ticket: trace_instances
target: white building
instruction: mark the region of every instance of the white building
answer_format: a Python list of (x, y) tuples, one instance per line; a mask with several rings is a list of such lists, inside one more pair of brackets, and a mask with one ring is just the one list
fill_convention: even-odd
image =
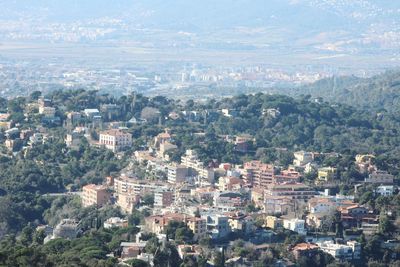
[(360, 259), (361, 255), (361, 246), (358, 242), (354, 241), (348, 241), (347, 244), (337, 244), (332, 241), (323, 241), (316, 244), (320, 247), (322, 251), (331, 255), (336, 259), (345, 260), (353, 260)]
[(379, 186), (375, 189), (375, 193), (380, 195), (383, 196), (392, 196), (394, 192), (394, 186), (389, 186), (381, 185), (383, 186)]
[(294, 158), (293, 164), (294, 166), (301, 167), (307, 164), (312, 162), (314, 159), (313, 153), (309, 152), (301, 151), (299, 151), (297, 152), (294, 153), (295, 160)]
[(174, 193), (171, 191), (165, 189), (159, 188), (154, 191), (154, 206), (157, 207), (166, 207), (171, 205), (174, 201)]
[(108, 229), (116, 227), (121, 228), (128, 227), (128, 220), (126, 219), (122, 219), (119, 217), (112, 217), (108, 219), (104, 222), (104, 228)]
[(46, 118), (53, 118), (55, 117), (56, 109), (52, 107), (46, 107), (40, 106), (39, 109), (39, 114), (41, 114)]
[(197, 153), (193, 150), (187, 150), (185, 156), (184, 154), (181, 158), (181, 164), (188, 167), (192, 171), (194, 175), (198, 176), (200, 179), (205, 180), (209, 182), (213, 182), (214, 180), (214, 170), (211, 168), (205, 167), (203, 163), (199, 160)]
[(99, 142), (99, 144), (104, 146), (108, 149), (112, 150), (114, 152), (118, 152), (122, 150), (131, 146), (132, 146), (132, 137), (130, 133), (126, 133), (120, 130), (116, 129), (111, 129), (113, 130), (104, 131), (100, 133)]
[(174, 184), (179, 183), (185, 182), (187, 180), (188, 174), (188, 169), (186, 166), (182, 165), (181, 165), (172, 164), (167, 166), (168, 170), (168, 174), (167, 175), (168, 179), (168, 183)]
[(206, 219), (207, 227), (207, 231), (209, 235), (212, 239), (217, 239), (226, 237), (231, 231), (231, 230), (228, 217), (221, 215), (217, 215), (214, 214), (210, 215), (205, 215), (201, 217), (205, 219)]
[(284, 228), (292, 231), (296, 232), (301, 235), (306, 235), (307, 233), (306, 229), (305, 228), (305, 221), (301, 219), (293, 218), (295, 219), (285, 219), (283, 220), (283, 224)]

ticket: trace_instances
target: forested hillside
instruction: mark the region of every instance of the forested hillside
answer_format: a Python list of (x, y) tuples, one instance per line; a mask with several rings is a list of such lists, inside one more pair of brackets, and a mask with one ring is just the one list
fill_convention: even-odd
[(301, 87), (294, 90), (294, 95), (305, 94), (305, 95), (309, 94), (315, 97), (321, 97), (325, 100), (331, 102), (343, 103), (360, 108), (365, 108), (377, 110), (386, 110), (395, 112), (399, 112), (400, 108), (400, 71), (392, 71), (366, 79), (354, 77), (334, 77), (321, 80), (313, 84)]

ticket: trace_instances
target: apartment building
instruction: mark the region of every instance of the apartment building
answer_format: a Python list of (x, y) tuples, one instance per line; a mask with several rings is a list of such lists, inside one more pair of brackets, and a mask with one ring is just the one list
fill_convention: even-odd
[(108, 149), (112, 150), (114, 152), (118, 152), (123, 150), (132, 146), (132, 137), (130, 133), (126, 133), (121, 130), (115, 129), (110, 130), (104, 131), (100, 133), (99, 142), (100, 145), (104, 146)]
[(355, 260), (360, 259), (361, 255), (361, 244), (355, 241), (349, 241), (345, 244), (337, 244), (332, 241), (323, 241), (325, 242), (321, 242), (317, 243), (321, 250), (331, 255), (336, 259), (341, 260)]
[(246, 184), (257, 187), (262, 187), (266, 188), (269, 184), (272, 184), (274, 180), (274, 176), (277, 171), (277, 170), (273, 165), (269, 164), (265, 164), (260, 161), (249, 161), (251, 162), (246, 162), (244, 165), (244, 179)]
[(172, 164), (167, 166), (167, 170), (168, 170), (167, 174), (168, 182), (169, 183), (173, 184), (182, 183), (186, 181), (189, 174), (189, 171), (187, 167), (183, 165)]
[(296, 199), (299, 200), (304, 200), (306, 201), (316, 195), (317, 195), (317, 192), (313, 189), (306, 185), (302, 183), (286, 183), (282, 184), (273, 184), (269, 185), (267, 189), (265, 190), (265, 194), (271, 196), (281, 196), (288, 197), (294, 200)]
[(193, 176), (196, 176), (203, 180), (210, 182), (214, 182), (214, 170), (205, 166), (204, 165), (200, 160), (198, 157), (197, 153), (193, 150), (187, 150), (185, 154), (181, 158), (181, 164), (189, 168), (190, 171)]

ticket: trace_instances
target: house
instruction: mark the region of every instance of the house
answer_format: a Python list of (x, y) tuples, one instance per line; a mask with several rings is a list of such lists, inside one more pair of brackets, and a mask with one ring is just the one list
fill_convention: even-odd
[(123, 150), (132, 146), (132, 136), (130, 133), (126, 133), (121, 130), (117, 129), (112, 129), (110, 130), (104, 131), (100, 133), (99, 141), (99, 145), (105, 146), (106, 148), (111, 150), (114, 152), (119, 152)]
[(302, 167), (309, 163), (310, 163), (314, 160), (314, 156), (313, 153), (309, 152), (302, 151), (298, 151), (294, 153), (294, 156), (295, 158), (293, 162), (293, 165), (297, 167)]
[(375, 190), (375, 193), (382, 196), (392, 196), (394, 192), (394, 186), (392, 185), (380, 185), (382, 186), (378, 186)]
[(306, 229), (305, 228), (305, 221), (301, 219), (293, 218), (284, 218), (283, 221), (283, 227), (288, 230), (290, 230), (296, 232), (301, 235), (306, 235), (307, 233)]
[(243, 185), (243, 180), (239, 178), (233, 177), (220, 177), (218, 181), (218, 189), (221, 191), (233, 191), (231, 190), (238, 191)]
[(104, 205), (109, 202), (111, 198), (111, 194), (106, 186), (100, 185), (90, 184), (83, 187), (82, 198), (81, 196), (83, 206), (86, 207), (93, 205), (100, 207)]
[(375, 156), (370, 154), (359, 154), (355, 156), (356, 162), (356, 166), (360, 173), (370, 173), (374, 171), (376, 171), (376, 165), (374, 164), (375, 158)]
[(68, 113), (67, 114), (67, 122), (73, 125), (75, 125), (79, 123), (81, 119), (81, 113), (77, 112), (70, 112)]
[(67, 146), (72, 148), (74, 147), (78, 147), (80, 143), (81, 139), (83, 136), (80, 132), (76, 131), (74, 131), (71, 133), (66, 135), (65, 142)]
[(121, 258), (123, 259), (127, 259), (136, 258), (141, 254), (144, 249), (146, 245), (146, 242), (121, 242), (120, 246), (121, 250)]
[(375, 184), (388, 185), (392, 185), (394, 181), (394, 176), (386, 171), (376, 170), (369, 174), (368, 178), (365, 178), (365, 183)]
[(319, 251), (319, 247), (317, 244), (309, 243), (300, 243), (298, 244), (292, 248), (292, 252), (296, 260), (297, 260), (302, 257), (306, 257), (310, 258), (315, 256), (318, 252)]
[(56, 113), (56, 109), (53, 107), (44, 107), (40, 106), (39, 109), (39, 114), (43, 115), (44, 118), (54, 118)]
[(362, 223), (362, 222), (371, 223), (376, 221), (377, 220), (377, 216), (373, 214), (365, 207), (355, 204), (356, 205), (341, 208), (340, 210), (341, 214), (341, 219), (345, 228), (355, 227), (359, 227)]
[(263, 188), (253, 187), (250, 192), (251, 196), (251, 201), (258, 207), (264, 207), (264, 190)]
[(335, 209), (336, 207), (335, 203), (333, 202), (328, 198), (320, 198), (314, 197), (316, 198), (311, 198), (308, 203), (308, 209), (310, 213), (327, 213)]
[(128, 214), (132, 213), (133, 209), (140, 201), (140, 195), (135, 193), (136, 192), (123, 193), (125, 192), (119, 192), (117, 195), (117, 199), (116, 204), (120, 207), (122, 211)]
[(227, 212), (223, 214), (227, 216), (228, 216), (228, 221), (232, 232), (241, 232), (245, 234), (249, 234), (253, 232), (256, 228), (254, 225), (254, 220), (252, 216), (248, 216), (240, 212)]
[(202, 218), (206, 219), (207, 227), (207, 231), (211, 239), (219, 239), (227, 237), (231, 232), (231, 229), (229, 224), (229, 220), (227, 216), (214, 214), (210, 214), (208, 215), (203, 215)]
[(123, 219), (119, 217), (112, 217), (108, 219), (103, 223), (103, 225), (105, 229), (116, 228), (124, 228), (128, 227), (128, 221), (127, 219)]
[(273, 216), (267, 216), (265, 220), (265, 226), (272, 229), (276, 230), (277, 229), (283, 228), (283, 219)]
[(323, 241), (325, 242), (321, 242), (317, 243), (321, 250), (331, 255), (336, 259), (341, 260), (355, 260), (360, 259), (361, 255), (361, 244), (355, 241), (349, 241), (345, 244), (337, 244), (332, 241)]
[(222, 192), (215, 192), (213, 200), (213, 203), (214, 207), (218, 207), (222, 208), (226, 207), (237, 208), (242, 207), (244, 203), (244, 198), (242, 194), (235, 192), (226, 191)]
[(291, 197), (285, 196), (275, 196), (265, 195), (264, 198), (264, 211), (268, 214), (276, 214), (278, 213), (283, 214), (287, 214), (295, 211), (295, 202)]
[(100, 116), (100, 111), (97, 109), (85, 109), (84, 112), (85, 116), (90, 119), (92, 119), (97, 116)]
[(322, 168), (319, 168), (318, 171), (318, 180), (321, 182), (328, 182), (334, 180), (337, 174), (337, 169), (332, 167), (326, 167)]
[(188, 256), (191, 256), (196, 258), (200, 256), (202, 251), (200, 246), (196, 245), (188, 245), (184, 244), (186, 245), (178, 245), (177, 248), (178, 253), (180, 258), (183, 259)]

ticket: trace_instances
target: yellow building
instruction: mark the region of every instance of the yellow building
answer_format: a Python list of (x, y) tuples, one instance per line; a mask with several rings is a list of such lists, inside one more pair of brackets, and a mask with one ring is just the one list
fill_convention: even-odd
[(332, 167), (324, 167), (326, 168), (322, 168), (318, 169), (318, 180), (323, 181), (330, 181), (334, 179), (337, 173), (337, 169)]
[(82, 205), (85, 207), (93, 205), (100, 207), (106, 204), (110, 200), (111, 196), (111, 194), (105, 186), (101, 185), (90, 184), (83, 187), (82, 198)]
[(265, 222), (265, 223), (268, 228), (275, 229), (282, 228), (283, 226), (283, 220), (274, 216), (267, 216)]
[(186, 222), (189, 229), (191, 229), (194, 234), (194, 239), (197, 240), (198, 240), (206, 236), (207, 230), (206, 220), (202, 218), (192, 217), (190, 217), (186, 219)]

